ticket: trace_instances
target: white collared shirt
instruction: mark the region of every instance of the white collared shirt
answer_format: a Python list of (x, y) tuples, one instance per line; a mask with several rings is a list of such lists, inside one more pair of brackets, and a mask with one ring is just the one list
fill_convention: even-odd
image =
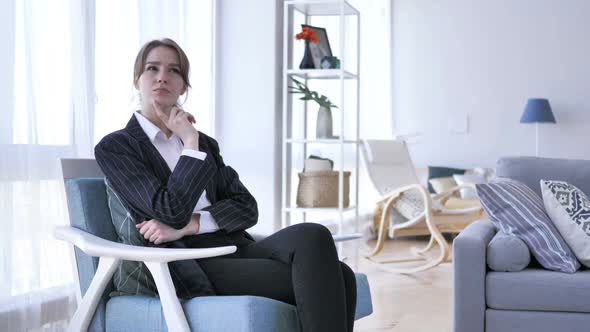
[[(184, 148), (182, 142), (178, 136), (173, 134), (168, 138), (159, 128), (146, 118), (140, 112), (134, 112), (135, 115), (141, 127), (168, 165), (171, 171), (173, 171), (181, 155), (183, 155), (203, 160), (208, 156), (205, 152)], [(202, 209), (211, 205), (210, 201), (207, 198), (205, 189), (200, 197), (193, 211), (194, 214), (200, 214), (200, 225), (198, 234), (209, 233), (219, 230), (219, 227), (211, 214), (207, 211), (202, 211)]]

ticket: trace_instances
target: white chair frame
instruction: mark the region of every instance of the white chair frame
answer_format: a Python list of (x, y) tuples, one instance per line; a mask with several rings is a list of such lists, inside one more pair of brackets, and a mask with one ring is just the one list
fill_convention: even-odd
[[(99, 257), (99, 262), (97, 270), (89, 286), (68, 326), (68, 332), (74, 332), (87, 331), (101, 296), (112, 277), (121, 260), (139, 261), (144, 262), (154, 278), (162, 306), (164, 317), (169, 331), (190, 332), (190, 328), (174, 287), (168, 267), (169, 262), (180, 260), (196, 259), (220, 256), (233, 253), (237, 250), (237, 246), (228, 246), (198, 249), (156, 248), (127, 245), (103, 239), (74, 227), (68, 226), (59, 226), (54, 229), (54, 237), (68, 242), (90, 256)], [(61, 163), (64, 179), (83, 177), (95, 177), (104, 176), (94, 159), (62, 159)]]

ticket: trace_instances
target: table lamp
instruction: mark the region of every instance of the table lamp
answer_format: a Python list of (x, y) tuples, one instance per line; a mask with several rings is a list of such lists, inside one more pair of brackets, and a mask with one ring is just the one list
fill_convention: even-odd
[(536, 155), (538, 158), (539, 151), (538, 138), (539, 132), (539, 123), (556, 123), (551, 107), (547, 99), (539, 98), (530, 98), (528, 100), (523, 113), (520, 120), (520, 123), (535, 123), (536, 151)]

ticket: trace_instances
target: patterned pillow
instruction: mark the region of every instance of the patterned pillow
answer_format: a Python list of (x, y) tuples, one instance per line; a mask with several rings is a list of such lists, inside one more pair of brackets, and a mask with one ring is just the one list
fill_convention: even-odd
[(577, 257), (585, 267), (590, 267), (590, 201), (586, 195), (578, 188), (566, 182), (541, 180), (541, 189), (544, 203), (547, 213), (551, 218), (554, 224)]
[(527, 245), (539, 263), (546, 269), (569, 273), (573, 273), (581, 266), (545, 212), (541, 198), (529, 187), (518, 181), (506, 179), (502, 181), (488, 184), (480, 184), (476, 185), (478, 195), (486, 212), (494, 224), (505, 233), (514, 235), (522, 239)]
[[(398, 213), (408, 220), (416, 218), (424, 212), (424, 203), (422, 193), (417, 189), (411, 189), (402, 193), (399, 198), (396, 202), (394, 206)], [(440, 210), (443, 208), (440, 202), (436, 200), (431, 200), (431, 208), (435, 210)]]
[[(143, 262), (131, 261), (122, 261), (119, 267), (114, 273), (113, 280), (115, 291), (111, 292), (110, 296), (127, 295), (139, 295), (156, 296), (157, 292), (156, 287), (150, 272)], [(137, 224), (109, 183), (105, 178), (108, 205), (110, 209), (112, 221), (120, 243), (139, 246), (147, 246), (148, 242), (139, 232), (135, 226)]]

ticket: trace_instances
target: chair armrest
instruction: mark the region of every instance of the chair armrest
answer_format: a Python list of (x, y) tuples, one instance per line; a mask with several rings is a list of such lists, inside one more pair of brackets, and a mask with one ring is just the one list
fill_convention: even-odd
[(486, 257), (487, 246), (496, 232), (495, 226), (488, 220), (480, 220), (471, 224), (456, 237), (453, 243), (453, 267), (454, 271), (453, 284), (453, 332), (475, 332), (484, 331), (485, 315), (486, 304), (485, 297), (485, 279), (487, 270)]
[(149, 262), (167, 262), (179, 260), (196, 259), (219, 256), (233, 253), (237, 250), (237, 246), (229, 246), (209, 248), (191, 249), (154, 248), (148, 247), (128, 245), (103, 239), (87, 232), (70, 226), (59, 226), (54, 229), (54, 236), (58, 239), (66, 241), (76, 246), (89, 256), (102, 257), (111, 257), (125, 260)]
[(120, 261), (125, 260), (140, 261), (145, 262), (153, 277), (157, 288), (167, 326), (169, 331), (189, 332), (190, 329), (181, 305), (177, 297), (167, 264), (171, 261), (204, 258), (224, 255), (233, 253), (237, 250), (236, 246), (195, 249), (184, 249), (154, 248), (128, 245), (106, 240), (79, 229), (67, 226), (62, 226), (54, 228), (54, 237), (69, 242), (79, 248), (88, 255), (100, 257), (96, 273), (71, 321), (67, 331), (86, 331), (95, 312), (98, 302)]

